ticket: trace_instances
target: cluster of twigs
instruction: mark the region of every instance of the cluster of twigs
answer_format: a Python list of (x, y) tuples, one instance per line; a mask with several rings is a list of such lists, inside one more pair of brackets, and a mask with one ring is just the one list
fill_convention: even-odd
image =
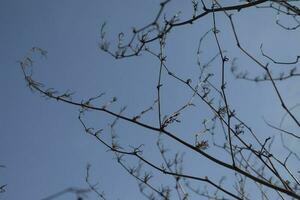
[[(286, 31), (298, 30), (300, 10), (292, 1), (266, 0), (252, 0), (228, 6), (223, 6), (221, 1), (215, 0), (209, 2), (192, 0), (192, 14), (189, 19), (181, 20), (179, 12), (169, 18), (163, 15), (166, 7), (172, 0), (166, 0), (161, 3), (157, 14), (152, 22), (141, 28), (134, 28), (129, 41), (125, 44), (124, 33), (119, 34), (116, 51), (112, 49), (106, 37), (105, 24), (102, 25), (99, 45), (102, 50), (117, 59), (121, 59), (148, 54), (159, 61), (156, 90), (156, 99), (151, 106), (132, 116), (124, 114), (127, 107), (122, 107), (119, 112), (112, 111), (111, 105), (117, 103), (117, 98), (115, 97), (100, 106), (100, 101), (104, 93), (86, 100), (74, 100), (74, 92), (68, 91), (62, 92), (46, 86), (32, 77), (32, 69), (33, 65), (32, 54), (37, 53), (45, 57), (48, 52), (36, 47), (32, 48), (29, 55), (19, 62), (29, 89), (39, 92), (44, 97), (75, 106), (79, 109), (79, 120), (87, 134), (93, 137), (113, 153), (118, 164), (133, 177), (137, 180), (140, 191), (147, 199), (173, 199), (175, 194), (178, 199), (186, 200), (192, 198), (192, 194), (209, 199), (245, 199), (256, 198), (260, 193), (261, 199), (288, 198), (300, 199), (300, 184), (297, 173), (289, 167), (288, 162), (294, 158), (299, 165), (298, 155), (283, 144), (288, 154), (283, 160), (272, 152), (272, 144), (275, 137), (266, 137), (261, 139), (256, 131), (252, 130), (234, 109), (229, 101), (227, 84), (226, 69), (231, 60), (231, 71), (236, 78), (257, 82), (268, 82), (286, 115), (299, 127), (300, 123), (295, 114), (282, 95), (276, 82), (298, 77), (297, 69), (294, 65), (298, 64), (300, 56), (296, 56), (294, 61), (279, 61), (263, 51), (263, 46), (260, 47), (261, 55), (269, 62), (265, 63), (247, 51), (239, 37), (235, 22), (234, 12), (240, 12), (245, 9), (274, 9), (278, 15), (290, 17), (296, 25), (289, 27), (285, 25), (278, 19), (276, 23)], [(197, 80), (180, 76), (169, 66), (165, 48), (170, 31), (185, 27), (204, 18), (211, 17), (212, 26), (200, 39), (197, 54), (200, 72)], [(152, 160), (144, 156), (144, 145), (125, 147), (121, 144), (116, 129), (116, 125), (119, 121), (133, 124), (154, 133), (159, 137), (156, 144), (162, 161), (161, 165), (157, 164), (157, 160)], [(211, 166), (221, 167), (228, 172), (232, 184), (225, 184), (225, 175), (216, 181), (216, 177), (200, 176), (184, 170), (183, 154), (179, 152), (172, 157), (167, 153), (167, 149), (163, 143), (162, 137), (186, 148), (186, 152), (209, 160)], [(246, 57), (265, 72), (261, 75), (253, 78), (249, 76), (247, 72), (239, 72), (235, 59), (228, 58), (221, 42), (216, 13), (222, 13), (229, 22), (236, 46)], [(181, 122), (184, 114), (187, 110), (195, 107), (195, 100), (202, 102), (210, 111), (209, 116), (203, 120), (201, 130), (195, 136), (193, 143), (180, 137), (171, 127)], [(171, 113), (166, 115), (162, 112), (163, 102), (162, 97), (163, 89), (162, 78), (165, 74), (184, 86), (191, 94), (189, 100), (183, 105)], [(107, 128), (96, 129), (89, 126), (85, 119), (86, 111), (102, 112), (115, 118)], [(213, 36), (218, 52), (207, 62), (202, 64), (201, 55), (202, 43), (208, 35)], [(153, 175), (159, 173), (171, 178), (174, 183), (174, 189), (169, 185), (156, 186), (158, 176)], [(274, 130), (299, 140), (300, 136), (281, 127), (266, 122), (266, 124)], [(86, 181), (90, 188), (83, 191), (93, 191), (101, 199), (106, 199), (103, 193), (98, 191), (89, 181), (89, 167), (87, 167), (87, 174)], [(293, 66), (284, 72), (274, 76), (271, 69), (272, 65), (282, 65)], [(151, 112), (156, 114), (158, 120), (155, 125), (143, 122), (143, 116)], [(214, 74), (210, 72), (210, 66), (219, 64), (220, 79), (218, 83), (213, 80)], [(223, 159), (207, 151), (211, 148), (220, 149), (228, 159)], [(82, 191), (70, 188), (59, 193), (72, 192), (81, 195)], [(251, 196), (248, 186), (258, 189), (255, 197)], [(110, 140), (105, 139), (104, 132), (110, 133)], [(138, 164), (132, 166), (131, 159), (137, 160)], [(158, 49), (150, 45), (157, 44)]]
[[(4, 185), (0, 185), (0, 193), (4, 193), (6, 190), (6, 188), (7, 184), (2, 184)], [(0, 165), (0, 168), (5, 168), (5, 165)]]

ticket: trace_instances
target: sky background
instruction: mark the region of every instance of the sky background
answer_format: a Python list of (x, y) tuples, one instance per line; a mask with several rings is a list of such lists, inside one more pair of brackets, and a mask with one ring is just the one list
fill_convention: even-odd
[[(55, 0), (51, 1), (39, 0), (0, 0), (0, 89), (1, 93), (0, 104), (0, 164), (7, 168), (0, 168), (0, 184), (7, 184), (7, 192), (1, 194), (0, 199), (14, 200), (18, 199), (33, 200), (42, 198), (68, 187), (85, 187), (85, 171), (87, 163), (91, 164), (92, 181), (99, 182), (99, 188), (105, 191), (109, 199), (137, 199), (141, 197), (135, 180), (117, 165), (112, 156), (103, 146), (85, 134), (77, 118), (78, 114), (77, 108), (41, 98), (39, 94), (33, 93), (27, 88), (17, 61), (22, 59), (34, 45), (48, 51), (47, 59), (37, 59), (34, 66), (34, 77), (49, 86), (63, 91), (69, 89), (76, 92), (76, 99), (87, 99), (102, 92), (106, 92), (103, 102), (117, 95), (119, 103), (113, 108), (116, 112), (123, 104), (128, 106), (127, 114), (132, 116), (152, 104), (156, 97), (156, 88), (159, 63), (152, 57), (146, 54), (137, 58), (117, 60), (99, 50), (100, 29), (102, 22), (107, 22), (107, 35), (113, 45), (119, 32), (130, 33), (133, 26), (139, 27), (146, 24), (153, 19), (159, 7), (159, 1), (117, 0), (106, 1), (102, 0)], [(263, 10), (243, 10), (235, 15), (237, 27), (242, 43), (253, 54), (259, 56), (259, 46), (263, 42), (266, 51), (279, 58), (293, 60), (300, 50), (299, 39), (299, 30), (287, 33), (275, 24), (276, 17), (275, 12)], [(277, 134), (263, 123), (262, 117), (273, 123), (278, 124), (283, 113), (276, 96), (269, 83), (256, 84), (243, 81), (236, 81), (227, 69), (229, 102), (246, 122), (261, 134), (261, 137)], [(167, 62), (171, 69), (183, 77), (196, 79), (199, 71), (196, 65), (196, 52), (199, 38), (211, 27), (212, 17), (207, 17), (193, 25), (173, 30), (170, 34), (166, 45)], [(166, 75), (163, 78), (163, 112), (169, 114), (189, 99), (190, 92)], [(242, 55), (235, 46), (228, 21), (222, 14), (217, 14), (218, 21), (221, 32), (222, 45), (227, 49), (229, 58), (238, 57), (238, 65), (254, 74), (260, 72), (256, 66)], [(136, 144), (157, 138), (146, 131), (124, 123), (117, 127), (125, 144), (132, 143)], [(171, 127), (192, 142), (194, 138), (186, 134), (196, 132), (199, 127), (200, 119), (208, 111), (200, 106), (199, 110), (184, 116), (183, 125)], [(285, 84), (280, 84), (279, 89), (283, 92), (290, 107), (299, 102), (299, 81), (294, 79)], [(189, 16), (192, 10), (192, 4), (174, 0), (167, 8), (167, 14), (174, 13), (181, 10), (183, 18)], [(101, 114), (91, 114), (87, 120), (96, 127), (105, 127), (113, 119)], [(216, 54), (216, 46), (211, 35), (205, 42), (202, 56), (204, 61)], [(201, 166), (200, 173), (197, 166), (199, 161), (192, 161), (185, 168), (201, 175), (217, 173), (211, 170), (209, 163)], [(172, 150), (182, 150), (174, 143), (170, 143)], [(155, 160), (151, 149), (145, 155)], [(290, 141), (290, 145), (298, 151), (295, 141)], [(286, 122), (285, 126), (293, 129), (294, 124)], [(73, 199), (75, 197), (66, 195), (61, 200)], [(149, 116), (146, 120), (155, 122), (155, 117)], [(218, 73), (217, 67), (210, 67), (213, 72)], [(220, 175), (227, 172), (219, 171)]]

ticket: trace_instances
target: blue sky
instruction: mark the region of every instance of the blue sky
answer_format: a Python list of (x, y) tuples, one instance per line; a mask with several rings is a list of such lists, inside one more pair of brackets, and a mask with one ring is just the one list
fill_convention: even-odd
[[(42, 98), (39, 94), (30, 92), (26, 85), (17, 62), (34, 46), (40, 47), (48, 51), (48, 58), (36, 60), (34, 68), (34, 77), (51, 87), (61, 90), (71, 89), (75, 91), (77, 99), (86, 99), (102, 92), (106, 92), (103, 102), (114, 96), (118, 96), (119, 104), (112, 108), (116, 110), (123, 105), (128, 105), (127, 114), (132, 115), (141, 111), (155, 100), (158, 65), (157, 60), (146, 54), (136, 58), (121, 60), (116, 60), (98, 49), (101, 23), (107, 22), (107, 36), (112, 42), (116, 40), (118, 32), (130, 33), (132, 27), (143, 25), (152, 20), (159, 7), (159, 0), (143, 1), (131, 0), (123, 1), (119, 0), (105, 1), (61, 0), (47, 1), (29, 0), (25, 1), (11, 0), (1, 0), (0, 5), (0, 63), (0, 90), (2, 94), (0, 100), (1, 111), (0, 120), (0, 164), (4, 164), (6, 168), (0, 168), (0, 184), (8, 183), (7, 192), (2, 195), (4, 199), (39, 199), (70, 186), (85, 187), (85, 168), (88, 162), (92, 164), (92, 180), (99, 183), (100, 189), (105, 191), (109, 199), (140, 199), (135, 180), (123, 171), (116, 163), (109, 152), (92, 138), (85, 134), (77, 118), (79, 109)], [(275, 24), (275, 13), (271, 11), (245, 11), (236, 14), (236, 22), (242, 43), (251, 52), (258, 55), (260, 45), (263, 41), (266, 51), (281, 58), (292, 59), (300, 52), (299, 31), (286, 33)], [(235, 80), (228, 71), (228, 90), (230, 104), (239, 112), (241, 117), (263, 135), (275, 135), (264, 123), (262, 117), (278, 124), (283, 113), (275, 94), (267, 83), (258, 84)], [(202, 34), (211, 28), (211, 16), (191, 26), (172, 30), (167, 43), (166, 52), (169, 66), (181, 76), (189, 78), (197, 77), (196, 55), (197, 43)], [(163, 112), (167, 114), (185, 102), (191, 93), (166, 75), (162, 77), (165, 85), (163, 100)], [(238, 56), (238, 64), (253, 73), (259, 72), (258, 68), (236, 49), (227, 19), (221, 14), (217, 15), (222, 35), (222, 42), (230, 58)], [(121, 124), (119, 132), (125, 144), (151, 140), (155, 141), (156, 136), (131, 125)], [(186, 115), (182, 126), (174, 126), (174, 130), (191, 141), (193, 137), (184, 134), (196, 132), (199, 127), (196, 126), (206, 110), (200, 106), (199, 110)], [(291, 107), (298, 102), (300, 95), (296, 80), (292, 80), (286, 84), (281, 84), (279, 87), (286, 97), (287, 102)], [(105, 128), (112, 119), (102, 114), (90, 114), (90, 124)], [(168, 8), (168, 12), (183, 10), (182, 15), (187, 17), (191, 10), (191, 4), (184, 4), (179, 1), (173, 1)], [(212, 36), (206, 40), (203, 56), (204, 61), (214, 55), (217, 50)], [(196, 167), (199, 161), (192, 161), (185, 167), (199, 175), (212, 174), (209, 164), (203, 166), (203, 171), (199, 172)], [(155, 160), (152, 149), (144, 154)], [(173, 142), (171, 147), (175, 152), (178, 147)], [(72, 199), (72, 196), (64, 196), (62, 200)], [(148, 121), (155, 121), (155, 117), (148, 117)], [(213, 65), (212, 71), (218, 71)]]

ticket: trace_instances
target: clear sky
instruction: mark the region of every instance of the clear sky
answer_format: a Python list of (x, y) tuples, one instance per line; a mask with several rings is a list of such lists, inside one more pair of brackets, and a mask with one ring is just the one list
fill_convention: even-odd
[[(85, 168), (88, 162), (91, 166), (92, 181), (99, 182), (99, 188), (104, 191), (109, 199), (137, 199), (141, 198), (135, 180), (117, 165), (111, 154), (93, 138), (85, 135), (77, 118), (79, 109), (42, 98), (37, 92), (33, 93), (27, 88), (17, 61), (23, 58), (32, 46), (38, 46), (48, 51), (48, 57), (44, 59), (36, 59), (33, 76), (52, 87), (62, 90), (70, 89), (76, 92), (77, 99), (85, 99), (106, 91), (103, 103), (117, 95), (119, 104), (112, 108), (117, 111), (121, 106), (128, 105), (127, 114), (132, 116), (152, 104), (156, 97), (158, 61), (146, 54), (137, 58), (116, 60), (98, 49), (101, 23), (107, 22), (107, 35), (113, 45), (119, 32), (130, 33), (133, 26), (140, 27), (153, 19), (159, 7), (159, 0), (142, 1), (138, 0), (88, 0), (54, 0), (50, 1), (40, 0), (0, 0), (0, 89), (1, 93), (0, 104), (0, 164), (7, 168), (0, 168), (0, 184), (7, 184), (7, 192), (0, 195), (0, 199), (15, 200), (19, 199), (30, 200), (40, 199), (68, 187), (85, 187)], [(243, 11), (235, 15), (237, 26), (242, 42), (250, 52), (259, 55), (259, 46), (263, 42), (266, 50), (275, 56), (292, 60), (300, 52), (299, 30), (287, 33), (275, 24), (276, 17), (275, 12), (263, 10)], [(263, 123), (262, 116), (269, 121), (278, 124), (283, 112), (275, 94), (268, 83), (257, 84), (244, 81), (236, 81), (230, 74), (228, 68), (228, 90), (230, 104), (239, 112), (242, 118), (263, 135), (276, 135)], [(166, 52), (169, 66), (180, 75), (187, 78), (196, 78), (199, 71), (196, 65), (196, 52), (199, 38), (211, 27), (211, 17), (206, 17), (203, 21), (172, 31), (167, 42)], [(229, 58), (238, 57), (238, 64), (254, 74), (259, 72), (258, 67), (241, 55), (234, 43), (228, 20), (221, 14), (217, 16), (222, 35), (222, 43), (227, 50)], [(186, 101), (191, 93), (166, 75), (162, 78), (166, 88), (163, 97), (163, 113), (168, 114)], [(147, 143), (150, 133), (123, 123), (118, 130), (125, 144), (134, 143)], [(185, 137), (187, 133), (192, 134), (198, 130), (202, 113), (198, 111), (185, 116), (184, 125), (173, 128)], [(286, 97), (288, 105), (292, 106), (299, 102), (299, 80), (291, 80), (288, 85), (282, 83), (279, 87)], [(183, 19), (192, 12), (192, 4), (174, 0), (168, 7), (169, 14), (182, 10)], [(104, 128), (112, 119), (102, 114), (92, 114), (90, 118), (91, 125)], [(211, 36), (203, 48), (203, 59), (207, 61), (216, 51), (216, 47)], [(200, 166), (204, 169), (199, 173), (197, 165), (198, 161), (191, 161), (187, 168), (201, 175), (218, 173), (210, 170), (209, 164)], [(151, 150), (145, 153), (149, 158), (156, 159)], [(62, 200), (73, 199), (73, 196), (64, 196)], [(172, 149), (182, 148), (170, 143)], [(148, 120), (154, 122), (155, 118), (148, 117)], [(219, 70), (212, 67), (213, 73)], [(189, 137), (189, 141), (193, 141), (193, 137)], [(291, 141), (291, 147), (296, 145)], [(155, 140), (156, 136), (150, 135)]]

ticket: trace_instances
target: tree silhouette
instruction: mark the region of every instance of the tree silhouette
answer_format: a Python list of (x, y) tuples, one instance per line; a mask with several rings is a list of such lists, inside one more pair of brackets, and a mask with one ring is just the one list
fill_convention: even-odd
[[(274, 43), (281, 39), (289, 40), (289, 34), (299, 33), (299, 1), (268, 0), (226, 1), (191, 1), (191, 12), (187, 14), (179, 12), (174, 14), (167, 10), (171, 0), (161, 2), (153, 21), (140, 28), (133, 28), (131, 34), (119, 33), (115, 46), (107, 34), (107, 23), (101, 25), (99, 48), (116, 59), (126, 59), (145, 56), (152, 57), (157, 69), (155, 98), (150, 105), (137, 113), (130, 112), (114, 97), (107, 99), (104, 93), (85, 99), (75, 96), (74, 90), (61, 91), (47, 86), (32, 75), (34, 61), (37, 55), (46, 56), (48, 52), (38, 47), (33, 47), (20, 63), (25, 80), (29, 88), (46, 98), (74, 106), (79, 110), (78, 118), (86, 134), (93, 137), (110, 151), (116, 159), (117, 163), (137, 181), (140, 192), (148, 199), (224, 199), (300, 199), (299, 164), (299, 153), (289, 145), (287, 141), (299, 142), (299, 131), (300, 122), (297, 113), (298, 103), (291, 104), (285, 91), (281, 91), (281, 83), (288, 87), (298, 87), (297, 78), (300, 74), (296, 71), (300, 56), (292, 50), (283, 48), (279, 49), (284, 56), (286, 51), (295, 59), (276, 57), (268, 53), (263, 44), (257, 47), (257, 51), (248, 50), (247, 44), (254, 41), (245, 41), (236, 23), (247, 24), (248, 9), (258, 12), (272, 12), (277, 19), (269, 23), (276, 22), (279, 31), (285, 31), (287, 35), (282, 38), (274, 38)], [(274, 116), (281, 122), (277, 124), (272, 123), (266, 118), (261, 119), (264, 123), (264, 129), (251, 128), (252, 121), (243, 119), (251, 112), (256, 113), (258, 108), (249, 108), (248, 113), (240, 113), (233, 102), (235, 98), (241, 98), (240, 104), (246, 108), (250, 105), (242, 96), (234, 97), (231, 87), (248, 82), (247, 86), (254, 84), (266, 84), (266, 94), (271, 95), (274, 100), (274, 107), (280, 107), (284, 112), (284, 116)], [(190, 53), (196, 56), (197, 74), (193, 66), (178, 66), (184, 68), (184, 73), (174, 66), (173, 57), (168, 52), (168, 45), (173, 36), (173, 32), (185, 29), (201, 22), (208, 24), (210, 28), (204, 32), (197, 38), (184, 38), (198, 43)], [(135, 125), (137, 135), (142, 131), (153, 136), (153, 141), (143, 140), (125, 144), (119, 133), (123, 129), (119, 127)], [(89, 166), (88, 164), (86, 180), (89, 190), (69, 188), (58, 193), (72, 192), (82, 199), (80, 192), (93, 192), (101, 199), (109, 199), (89, 181)], [(107, 127), (100, 127), (88, 121), (88, 115), (92, 112), (104, 113), (103, 118), (112, 119)], [(184, 88), (185, 102), (177, 105), (169, 94), (172, 89), (176, 91), (176, 87)], [(215, 51), (207, 53), (208, 46), (213, 46)], [(255, 93), (250, 88), (243, 88), (248, 93)], [(287, 122), (292, 125), (288, 127), (283, 126)], [(227, 47), (226, 39), (231, 41)], [(49, 199), (58, 196), (53, 194)], [(236, 49), (231, 51), (226, 49)]]

